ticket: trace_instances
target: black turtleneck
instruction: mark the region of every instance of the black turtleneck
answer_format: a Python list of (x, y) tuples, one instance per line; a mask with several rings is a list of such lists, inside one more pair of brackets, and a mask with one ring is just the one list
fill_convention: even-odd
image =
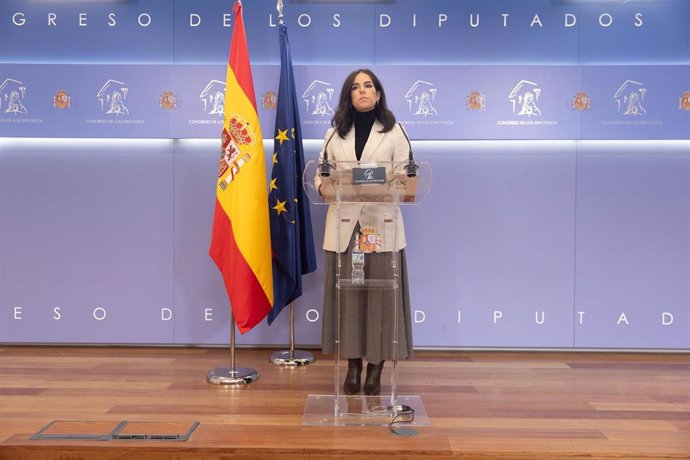
[(354, 112), (355, 145), (355, 151), (358, 162), (361, 158), (363, 150), (367, 141), (376, 117), (376, 110), (374, 109), (368, 112)]

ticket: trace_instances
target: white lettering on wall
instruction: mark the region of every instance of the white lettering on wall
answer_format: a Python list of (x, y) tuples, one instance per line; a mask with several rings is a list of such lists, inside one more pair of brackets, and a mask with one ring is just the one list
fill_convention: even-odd
[(642, 27), (643, 24), (642, 15), (643, 17), (642, 13), (636, 13), (635, 16), (635, 21), (634, 23), (635, 27)]
[[(14, 26), (21, 27), (31, 20), (24, 12), (16, 11), (12, 15), (11, 19)], [(88, 22), (90, 13), (93, 21), (93, 12), (84, 11), (76, 13), (77, 27), (88, 27), (92, 25)], [(612, 26), (615, 18), (613, 14), (605, 12), (597, 16), (599, 26), (605, 28)], [(575, 28), (579, 20), (575, 13), (563, 13), (563, 28)], [(147, 12), (138, 13), (137, 20), (138, 26), (144, 28), (152, 26), (152, 15)], [(303, 28), (311, 27), (313, 23), (313, 18), (310, 12), (300, 14), (297, 18), (298, 25)], [(391, 26), (393, 16), (389, 13), (378, 13), (378, 28), (386, 28)], [(468, 13), (469, 26), (472, 30), (480, 27), (480, 12)], [(117, 12), (105, 12), (105, 23), (110, 28), (118, 26)], [(189, 27), (194, 28), (202, 26), (202, 15), (198, 13), (189, 13)], [(436, 17), (436, 28), (448, 27), (449, 14), (445, 13), (438, 13)], [(632, 27), (639, 28), (644, 27), (644, 13), (637, 12), (632, 15)], [(339, 28), (343, 26), (341, 13), (332, 13), (330, 27)], [(539, 13), (532, 13), (532, 18), (529, 24), (529, 28), (544, 27)], [(47, 27), (57, 27), (57, 12), (46, 12)], [(225, 28), (232, 27), (232, 13), (222, 13), (220, 24)], [(502, 20), (502, 28), (508, 28), (510, 12), (498, 13)], [(417, 12), (412, 12), (410, 22), (408, 27), (417, 28), (418, 24)], [(273, 13), (268, 13), (268, 27), (275, 28), (277, 24)]]
[(564, 16), (564, 25), (567, 29), (567, 27), (572, 27), (576, 25), (577, 19), (575, 15), (571, 13), (566, 13)]
[(623, 321), (626, 325), (630, 325), (629, 324), (628, 320), (624, 312), (622, 312), (618, 320), (617, 324), (620, 325)]
[(151, 24), (152, 20), (151, 16), (147, 13), (141, 13), (138, 17), (138, 22), (141, 27), (147, 27)]
[[(536, 324), (541, 325), (545, 324), (544, 323), (545, 316), (545, 312), (543, 311), (539, 312), (535, 312), (535, 320)], [(541, 313), (541, 319), (539, 315), (539, 314)]]
[(532, 21), (530, 25), (530, 27), (534, 27), (535, 23), (539, 25), (539, 27), (543, 27), (543, 26), (538, 14), (535, 14)]
[(381, 13), (379, 16), (379, 27), (383, 28), (388, 27), (390, 26), (391, 22), (391, 17), (387, 14)]
[(310, 26), (312, 21), (311, 17), (309, 14), (303, 13), (298, 18), (298, 23), (301, 27), (305, 28)]
[(24, 25), (26, 21), (24, 13), (18, 12), (12, 16), (13, 24), (17, 26), (22, 26)]
[(674, 320), (674, 317), (672, 313), (668, 312), (663, 312), (662, 315), (662, 325), (667, 326), (672, 324)]
[(107, 315), (107, 314), (106, 310), (102, 307), (96, 307), (93, 311), (93, 316), (96, 320), (101, 321), (105, 319)]
[[(678, 324), (675, 321), (675, 313), (668, 311), (662, 311), (654, 314), (660, 316), (662, 326), (667, 327)], [(99, 321), (103, 321), (107, 319), (107, 309), (99, 306), (92, 309), (92, 315), (95, 320)], [(171, 321), (174, 317), (174, 310), (170, 307), (160, 307), (160, 321)], [(30, 315), (29, 319), (23, 318), (24, 310), (22, 306), (12, 306), (12, 316), (14, 320), (18, 320), (25, 321), (33, 319)], [(310, 323), (317, 323), (320, 319), (320, 312), (313, 308), (306, 311), (305, 318)], [(545, 310), (534, 310), (534, 320), (537, 325), (545, 325), (546, 319)], [(62, 306), (54, 306), (50, 311), (50, 317), (55, 321), (62, 321)], [(414, 310), (414, 323), (421, 324), (426, 322), (426, 310)], [(628, 317), (625, 311), (619, 313), (617, 320), (617, 325), (631, 325)], [(504, 318), (504, 313), (500, 310), (494, 310), (492, 313), (494, 325)], [(210, 322), (214, 321), (213, 316), (213, 308), (206, 308), (204, 311), (204, 320)], [(583, 325), (586, 311), (576, 311), (576, 324)], [(458, 325), (462, 325), (462, 309), (456, 309), (456, 320)], [(653, 323), (645, 323), (645, 327), (653, 328)], [(514, 321), (514, 315), (509, 315), (509, 321)], [(68, 317), (73, 318), (68, 307)], [(681, 318), (681, 323), (684, 319), (685, 318)], [(561, 326), (566, 327), (563, 323)]]
[(306, 313), (306, 320), (312, 323), (317, 322), (319, 319), (319, 313), (317, 310), (313, 309), (309, 309)]
[(613, 18), (611, 14), (607, 13), (604, 13), (599, 16), (599, 24), (603, 27), (608, 27), (612, 24), (613, 20)]

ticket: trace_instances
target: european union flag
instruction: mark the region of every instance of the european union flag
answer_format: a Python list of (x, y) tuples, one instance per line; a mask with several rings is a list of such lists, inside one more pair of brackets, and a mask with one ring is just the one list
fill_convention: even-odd
[(278, 24), (281, 52), (281, 71), (277, 107), (273, 162), (269, 194), (269, 205), (273, 263), (274, 304), (268, 316), (268, 324), (272, 323), (284, 307), (302, 295), (302, 275), (316, 270), (316, 264), (309, 204), (302, 185), (302, 177), (305, 166), (298, 109), (298, 101), (295, 89), (294, 77), (287, 33), (287, 29), (284, 24)]

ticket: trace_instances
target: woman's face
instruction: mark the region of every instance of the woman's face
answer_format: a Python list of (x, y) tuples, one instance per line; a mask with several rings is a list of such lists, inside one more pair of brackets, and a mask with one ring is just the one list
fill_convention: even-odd
[(351, 99), (354, 109), (359, 112), (367, 112), (374, 109), (380, 97), (380, 92), (376, 90), (373, 82), (370, 76), (363, 72), (361, 72), (356, 75), (351, 88)]

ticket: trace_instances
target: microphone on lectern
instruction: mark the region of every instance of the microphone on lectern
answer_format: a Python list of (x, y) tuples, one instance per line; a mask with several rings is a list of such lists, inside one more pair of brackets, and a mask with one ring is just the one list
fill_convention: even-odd
[(416, 177), (419, 166), (415, 163), (412, 150), (411, 143), (405, 131), (399, 123), (399, 125), (401, 130), (408, 144), (409, 151), (408, 158), (408, 164), (403, 167), (407, 176), (411, 178)]
[(331, 135), (328, 139), (324, 147), (324, 151), (323, 160), (319, 163), (318, 168), (318, 172), (321, 177), (329, 177), (332, 169), (335, 169), (335, 166), (333, 164), (329, 163), (328, 158), (327, 147), (337, 130), (335, 128)]

